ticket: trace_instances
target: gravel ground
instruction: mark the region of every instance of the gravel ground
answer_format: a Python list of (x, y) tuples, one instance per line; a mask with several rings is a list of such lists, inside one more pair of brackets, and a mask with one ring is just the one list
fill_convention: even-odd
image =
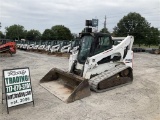
[[(91, 96), (85, 98), (74, 102), (69, 104), (63, 102), (43, 88), (39, 85), (39, 81), (51, 68), (56, 67), (62, 69), (67, 70), (68, 66), (68, 59), (64, 57), (60, 57), (50, 56), (43, 54), (34, 53), (22, 51), (17, 51), (17, 54), (12, 57), (0, 57), (0, 70), (10, 68), (25, 67), (29, 67), (31, 72), (32, 85), (35, 103), (35, 107), (32, 107), (32, 103), (30, 103), (10, 108), (10, 115), (7, 114), (5, 104), (0, 104), (0, 120), (53, 120), (160, 120), (160, 55), (155, 55), (147, 53), (134, 53), (134, 69), (133, 73), (134, 75), (134, 79), (133, 83), (125, 86), (121, 87), (102, 93), (98, 93), (92, 92)], [(0, 87), (2, 89), (2, 84), (0, 81)], [(0, 77), (2, 79), (2, 74), (1, 72)], [(0, 88), (0, 93), (3, 91)], [(0, 99), (3, 97), (0, 94)]]

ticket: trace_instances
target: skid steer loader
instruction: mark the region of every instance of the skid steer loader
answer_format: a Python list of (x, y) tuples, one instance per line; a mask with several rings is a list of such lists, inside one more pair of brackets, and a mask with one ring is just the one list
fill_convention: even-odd
[(27, 46), (29, 45), (29, 41), (28, 40), (26, 41), (25, 42), (22, 47), (23, 50), (27, 50)]
[(69, 58), (70, 54), (69, 52), (71, 47), (71, 41), (65, 40), (64, 39), (60, 45), (60, 49), (56, 54), (56, 56), (67, 57)]
[(45, 52), (48, 53), (50, 49), (54, 42), (55, 41), (47, 40), (46, 43), (46, 45), (44, 49)]
[(12, 54), (16, 54), (16, 42), (8, 40), (0, 40), (0, 56), (7, 56), (7, 52), (8, 53), (12, 56)]
[(39, 40), (37, 40), (37, 42), (36, 40), (32, 50), (33, 51), (35, 52), (38, 51), (38, 47), (41, 45), (41, 41)]
[(30, 51), (32, 50), (36, 42), (34, 41), (29, 41), (29, 43), (27, 47), (27, 50)]
[[(57, 56), (63, 56), (63, 53), (61, 51), (62, 48), (70, 43), (69, 42), (68, 40), (60, 40), (62, 41), (57, 41), (57, 44), (53, 46), (52, 46), (50, 50), (51, 50), (51, 53), (53, 53)], [(67, 47), (68, 47), (69, 46), (67, 46)]]
[(58, 52), (58, 51), (60, 48), (61, 41), (57, 40), (56, 39), (50, 49), (50, 53), (53, 53)]
[(21, 40), (16, 40), (16, 47), (19, 48), (20, 48), (20, 46), (22, 42)]
[(19, 49), (21, 49), (22, 51), (24, 44), (26, 44), (25, 41), (21, 41), (21, 43), (19, 47)]
[(38, 47), (37, 51), (38, 49), (38, 52), (43, 53), (46, 46), (46, 44), (47, 42), (42, 40), (41, 43), (42, 44)]
[(96, 92), (103, 92), (114, 88), (117, 86), (121, 86), (132, 82), (133, 78), (132, 68), (133, 54), (132, 47), (134, 39), (134, 37), (132, 36), (128, 36), (117, 45), (113, 47), (113, 43), (112, 38), (110, 35), (103, 33), (81, 33), (80, 36), (81, 36), (80, 45), (79, 49), (75, 52), (72, 52), (69, 59), (69, 69), (67, 73), (67, 71), (63, 71), (57, 68), (54, 68), (49, 71), (40, 81), (40, 85), (56, 96), (63, 101), (67, 103), (73, 102), (73, 101), (81, 99), (90, 95), (91, 93), (90, 89)]
[(72, 40), (70, 51), (68, 52), (72, 52), (77, 51), (77, 50), (79, 47), (80, 43), (80, 39), (78, 38), (76, 38), (73, 42)]
[(69, 53), (71, 46), (71, 41), (70, 41), (66, 43), (67, 44), (63, 46), (60, 50), (61, 53)]

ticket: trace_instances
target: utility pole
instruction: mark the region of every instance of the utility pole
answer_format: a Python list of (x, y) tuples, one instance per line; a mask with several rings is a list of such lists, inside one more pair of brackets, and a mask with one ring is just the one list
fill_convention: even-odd
[(17, 37), (19, 42), (19, 35), (18, 28), (18, 24), (16, 27), (17, 33)]
[[(1, 21), (0, 23), (0, 30), (1, 28)], [(1, 34), (0, 36), (0, 41), (1, 39)]]
[(105, 16), (104, 27), (105, 30), (106, 28), (106, 18), (107, 20), (106, 15)]

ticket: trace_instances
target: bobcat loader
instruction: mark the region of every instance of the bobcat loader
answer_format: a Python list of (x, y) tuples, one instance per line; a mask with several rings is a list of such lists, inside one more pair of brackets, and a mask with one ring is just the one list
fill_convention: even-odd
[(77, 38), (73, 41), (72, 40), (71, 47), (71, 48), (69, 52), (71, 52), (71, 53), (75, 51), (77, 51), (78, 47), (79, 49), (80, 40), (81, 39)]
[(19, 49), (21, 49), (22, 51), (24, 44), (26, 44), (25, 41), (21, 41), (21, 43), (19, 47)]
[(39, 46), (40, 46), (41, 42), (42, 41), (37, 40), (37, 42), (36, 40), (32, 50), (35, 51), (37, 51)]
[(50, 48), (50, 51), (51, 53), (58, 52), (60, 48), (60, 46), (62, 43), (62, 41), (58, 41), (60, 40), (56, 41), (54, 45)]
[(75, 52), (72, 52), (69, 59), (69, 69), (67, 73), (67, 71), (63, 71), (57, 68), (54, 68), (49, 71), (40, 81), (40, 85), (56, 96), (63, 101), (67, 103), (73, 102), (77, 100), (81, 99), (90, 95), (92, 90), (96, 92), (102, 92), (115, 88), (115, 87), (124, 85), (132, 82), (133, 78), (132, 68), (133, 54), (132, 47), (134, 39), (134, 37), (132, 36), (128, 36), (117, 45), (113, 47), (113, 43), (112, 38), (110, 35), (103, 33), (81, 33), (81, 40), (79, 49)]
[(35, 41), (29, 41), (29, 43), (27, 47), (27, 50), (32, 50), (35, 44)]
[(71, 48), (71, 42), (68, 42), (68, 44), (64, 45), (60, 50), (61, 53), (69, 53), (69, 52)]
[(44, 52), (45, 46), (46, 48), (46, 43), (48, 42), (44, 41), (41, 41), (41, 44), (38, 48), (38, 52)]
[(27, 50), (27, 46), (29, 45), (29, 41), (25, 41), (25, 42), (22, 47), (23, 50)]
[(16, 40), (16, 47), (19, 48), (20, 48), (20, 46), (22, 42), (21, 40)]
[(55, 41), (48, 40), (44, 49), (46, 51), (44, 52), (49, 52), (50, 49), (54, 42)]
[[(68, 40), (61, 40), (63, 41), (59, 41), (58, 40), (57, 45), (51, 47), (53, 48), (49, 50), (51, 50), (51, 53), (53, 53), (57, 56), (63, 56), (64, 55), (65, 57), (65, 53), (63, 52), (61, 52), (64, 50), (63, 47), (66, 46), (67, 46), (67, 49), (68, 47), (67, 44), (68, 46), (69, 42)], [(62, 51), (60, 50), (62, 49)]]

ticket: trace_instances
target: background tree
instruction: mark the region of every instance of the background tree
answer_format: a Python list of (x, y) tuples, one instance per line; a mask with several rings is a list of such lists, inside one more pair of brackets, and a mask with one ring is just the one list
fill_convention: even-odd
[(148, 23), (144, 17), (143, 17), (138, 13), (132, 12), (134, 13), (130, 13), (126, 16), (125, 16), (118, 22), (116, 27), (114, 27), (114, 30), (113, 35), (116, 36), (121, 36), (123, 37), (128, 35), (126, 34), (130, 34), (133, 35), (135, 39), (134, 43), (137, 44), (139, 44), (140, 47), (141, 44), (145, 44), (146, 40), (147, 38), (148, 40), (148, 38), (147, 34), (150, 28), (150, 23)]
[(158, 28), (150, 27), (150, 30), (149, 28), (146, 34), (145, 46), (146, 45), (148, 45), (150, 47), (152, 45), (157, 45), (158, 47), (159, 43), (159, 38), (160, 34), (158, 30)]
[(45, 29), (45, 30), (42, 35), (42, 38), (40, 39), (45, 40), (53, 40), (53, 33), (51, 29)]
[(26, 37), (27, 40), (40, 40), (41, 38), (41, 33), (37, 30), (31, 29), (33, 30), (28, 31)]
[(100, 31), (100, 32), (105, 33), (110, 33), (107, 28), (102, 28)]
[(159, 32), (158, 42), (159, 50), (160, 48), (160, 29)]
[(4, 39), (5, 37), (5, 36), (0, 30), (0, 39)]
[(20, 40), (21, 39), (25, 39), (26, 37), (26, 31), (23, 26), (14, 24), (14, 25), (4, 28), (6, 29), (6, 37), (7, 39), (11, 39), (15, 40), (16, 39)]
[(71, 40), (72, 39), (72, 35), (70, 30), (68, 30), (70, 29), (62, 25), (55, 25), (57, 26), (53, 26), (51, 29), (53, 33), (53, 39), (58, 40)]

